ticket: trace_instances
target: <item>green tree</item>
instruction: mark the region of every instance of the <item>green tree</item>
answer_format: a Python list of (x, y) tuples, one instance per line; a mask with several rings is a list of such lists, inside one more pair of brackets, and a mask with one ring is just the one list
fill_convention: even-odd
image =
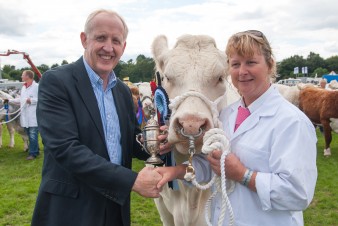
[(10, 80), (14, 80), (21, 81), (21, 79), (22, 71), (20, 70), (13, 70), (8, 73), (8, 74), (10, 78)]
[(313, 72), (313, 73), (316, 77), (317, 74), (317, 77), (321, 77), (325, 74), (328, 74), (328, 70), (320, 67), (318, 68), (316, 68)]
[(37, 66), (37, 67), (39, 70), (41, 74), (42, 74), (48, 70), (50, 69), (48, 65), (44, 64), (39, 65), (41, 66)]
[(58, 67), (59, 67), (59, 64), (55, 63), (57, 64), (53, 64), (51, 67), (51, 69)]
[(15, 66), (13, 69), (11, 65), (4, 65), (2, 71), (3, 72), (9, 74), (9, 72), (15, 69)]
[(333, 56), (328, 58), (325, 60), (327, 68), (329, 72), (334, 71), (337, 73), (338, 73), (338, 54), (337, 56)]
[(148, 58), (143, 55), (139, 55), (136, 59), (136, 71), (135, 69), (136, 74), (133, 75), (137, 77), (135, 79), (136, 83), (138, 78), (139, 81), (148, 82), (153, 79), (155, 63), (152, 58)]
[(302, 56), (296, 55), (293, 56), (285, 59), (278, 63), (277, 72), (278, 76), (279, 74), (278, 80), (283, 79), (290, 78), (294, 78), (298, 75), (294, 75), (294, 68), (296, 67), (300, 68), (299, 69), (301, 73), (301, 67), (304, 66), (305, 66), (305, 60)]
[(155, 63), (152, 58), (148, 58), (141, 54), (136, 58), (136, 62), (135, 62), (131, 59), (127, 61), (127, 63), (120, 63), (117, 68), (114, 69), (114, 72), (119, 74), (119, 78), (122, 79), (125, 77), (129, 77), (129, 80), (134, 83), (139, 82), (148, 82), (153, 79)]
[(303, 65), (308, 67), (308, 75), (312, 75), (309, 77), (314, 77), (315, 75), (313, 73), (316, 68), (326, 68), (326, 64), (325, 61), (320, 55), (313, 52), (310, 52), (310, 53), (306, 59), (305, 65)]
[(70, 64), (67, 62), (69, 61), (63, 60), (61, 64), (62, 65)]

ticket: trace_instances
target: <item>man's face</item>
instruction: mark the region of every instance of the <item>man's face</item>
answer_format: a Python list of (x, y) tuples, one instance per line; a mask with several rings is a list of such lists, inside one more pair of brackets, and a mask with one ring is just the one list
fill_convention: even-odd
[(21, 78), (23, 82), (27, 82), (29, 78), (24, 71), (21, 76)]
[(82, 44), (85, 49), (84, 57), (87, 62), (91, 67), (101, 78), (107, 76), (115, 67), (119, 62), (120, 58), (124, 51), (126, 44), (124, 40), (124, 29), (123, 25), (121, 21), (118, 17), (110, 15), (106, 13), (100, 13), (94, 17), (91, 23), (91, 27), (88, 33), (81, 33), (81, 38)]

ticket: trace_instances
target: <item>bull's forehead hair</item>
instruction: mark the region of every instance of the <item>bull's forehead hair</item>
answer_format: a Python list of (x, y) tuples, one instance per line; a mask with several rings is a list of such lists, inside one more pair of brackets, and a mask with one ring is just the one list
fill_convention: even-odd
[[(187, 73), (196, 74), (196, 78), (203, 80), (207, 80), (217, 76), (225, 75), (227, 70), (227, 63), (225, 53), (221, 51), (216, 49), (212, 51), (198, 51), (189, 49), (183, 50), (173, 49), (168, 57), (169, 61), (166, 62), (165, 70), (164, 74), (168, 75), (166, 76), (184, 77)], [(199, 75), (203, 75), (207, 72), (208, 76), (197, 76)]]

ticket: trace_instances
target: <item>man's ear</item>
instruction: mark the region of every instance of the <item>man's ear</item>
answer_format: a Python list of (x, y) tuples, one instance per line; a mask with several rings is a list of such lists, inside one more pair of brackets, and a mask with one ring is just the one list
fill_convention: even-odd
[(87, 37), (85, 33), (83, 32), (81, 32), (80, 37), (83, 48), (86, 49), (87, 45)]

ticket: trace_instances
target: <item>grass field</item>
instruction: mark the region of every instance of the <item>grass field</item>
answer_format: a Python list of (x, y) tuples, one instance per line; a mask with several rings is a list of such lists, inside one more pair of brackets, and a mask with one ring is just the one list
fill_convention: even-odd
[[(11, 149), (7, 148), (9, 140), (7, 130), (4, 129), (3, 140), (3, 146), (0, 150), (0, 226), (29, 226), (40, 181), (41, 169), (43, 158), (43, 152), (36, 160), (30, 161), (25, 160), (27, 153), (23, 151), (23, 144), (19, 136), (15, 137), (16, 144), (15, 148)], [(338, 135), (334, 134), (333, 140), (331, 146), (332, 156), (328, 158), (323, 157), (323, 152), (324, 142), (322, 136), (318, 134), (318, 150), (317, 165), (319, 174), (314, 199), (309, 208), (304, 212), (305, 226), (338, 226)], [(132, 226), (160, 226), (161, 222), (155, 206), (153, 200), (144, 198), (132, 192)], [(141, 169), (144, 165), (143, 161), (133, 160), (133, 169), (137, 171)], [(40, 142), (41, 150), (42, 146)]]

